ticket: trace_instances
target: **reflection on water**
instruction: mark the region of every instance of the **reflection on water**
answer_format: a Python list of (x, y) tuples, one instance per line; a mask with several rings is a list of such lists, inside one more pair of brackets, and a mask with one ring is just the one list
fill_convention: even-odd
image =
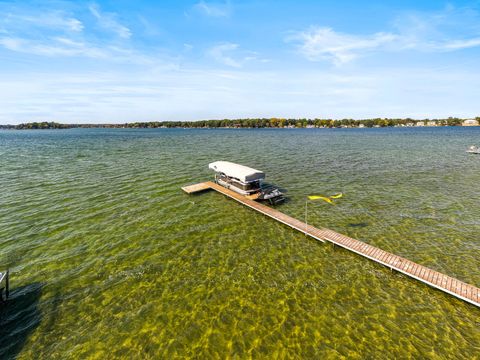
[(12, 269), (12, 304), (2, 316), (0, 357), (37, 358), (106, 358), (237, 357), (384, 358), (386, 353), (395, 358), (470, 358), (480, 350), (479, 309), (343, 250), (314, 241), (213, 192), (187, 197), (179, 187), (212, 178), (206, 164), (215, 160), (229, 160), (267, 171), (267, 180), (287, 190), (289, 201), (279, 208), (285, 213), (303, 220), (306, 195), (344, 193), (335, 206), (320, 202), (309, 203), (308, 223), (334, 229), (473, 284), (480, 285), (479, 209), (480, 158), (464, 153), (467, 146), (479, 142), (480, 129), (440, 128), (432, 129), (262, 130), (116, 130), (0, 131), (0, 177), (3, 187), (0, 196), (0, 267)]

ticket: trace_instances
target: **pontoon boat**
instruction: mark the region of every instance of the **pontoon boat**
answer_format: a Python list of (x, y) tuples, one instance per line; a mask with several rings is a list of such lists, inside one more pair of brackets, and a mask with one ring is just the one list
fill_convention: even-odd
[(479, 154), (480, 154), (480, 148), (476, 146), (472, 145), (473, 146), (470, 146), (466, 152), (468, 153)]
[(277, 204), (284, 201), (285, 199), (279, 189), (272, 186), (266, 186), (262, 183), (265, 178), (265, 173), (261, 171), (245, 166), (226, 161), (217, 161), (209, 164), (209, 169), (210, 169), (215, 171), (215, 181), (216, 183), (254, 200), (264, 200), (268, 201), (272, 204)]

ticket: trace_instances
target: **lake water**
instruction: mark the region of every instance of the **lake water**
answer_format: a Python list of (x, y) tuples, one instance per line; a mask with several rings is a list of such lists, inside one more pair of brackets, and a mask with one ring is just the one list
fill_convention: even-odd
[(306, 195), (343, 193), (336, 206), (320, 201), (308, 203), (308, 222), (319, 227), (328, 227), (475, 285), (480, 286), (480, 156), (465, 154), (468, 145), (480, 145), (480, 128), (444, 128), (412, 129), (279, 129), (245, 130), (167, 129), (145, 130), (113, 129), (84, 129), (41, 131), (0, 131), (0, 270), (10, 266), (12, 291), (9, 306), (2, 311), (0, 323), (0, 358), (186, 358), (268, 357), (329, 358), (441, 358), (472, 359), (480, 353), (480, 309), (349, 252), (311, 239), (214, 192), (186, 196), (179, 187), (213, 178), (206, 164), (216, 160), (230, 160), (266, 171), (268, 181), (287, 190), (288, 201), (277, 209), (303, 220)]

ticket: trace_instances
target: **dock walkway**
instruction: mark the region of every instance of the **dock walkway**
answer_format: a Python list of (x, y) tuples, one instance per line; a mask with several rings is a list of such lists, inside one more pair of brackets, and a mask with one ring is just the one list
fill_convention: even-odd
[(215, 183), (210, 181), (181, 188), (189, 194), (210, 189), (215, 190), (255, 210), (305, 234), (313, 238), (322, 242), (327, 241), (346, 249), (422, 282), (472, 304), (480, 308), (480, 289), (474, 286), (416, 263), (363, 242), (324, 228), (317, 228), (289, 216), (275, 209), (252, 200), (247, 199), (246, 197)]

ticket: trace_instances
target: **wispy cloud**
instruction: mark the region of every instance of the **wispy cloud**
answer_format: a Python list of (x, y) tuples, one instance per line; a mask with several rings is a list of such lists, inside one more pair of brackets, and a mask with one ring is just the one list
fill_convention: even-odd
[[(328, 27), (320, 23), (313, 27), (303, 26), (288, 34), (286, 41), (308, 60), (332, 62), (336, 67), (307, 66), (285, 55), (285, 44), (278, 44), (280, 31), (287, 30), (291, 13), (285, 10), (270, 24), (271, 9), (251, 1), (245, 3), (232, 20), (236, 4), (219, 0), (193, 0), (188, 7), (191, 19), (183, 17), (184, 5), (179, 2), (148, 7), (148, 13), (140, 8), (126, 18), (120, 17), (131, 8), (124, 2), (105, 3), (99, 0), (0, 1), (0, 123), (53, 119), (63, 122), (110, 122), (263, 116), (302, 117), (394, 117), (477, 116), (480, 76), (476, 60), (480, 50), (480, 18), (475, 10), (449, 7), (435, 13), (414, 12), (407, 9), (385, 27), (365, 32), (365, 27), (355, 22), (357, 10), (364, 5), (353, 3), (350, 13), (342, 11), (342, 19), (351, 20), (345, 28)], [(307, 7), (291, 1), (284, 9), (298, 9), (298, 22), (305, 24)], [(361, 72), (357, 66), (342, 66), (363, 57), (375, 60), (375, 64), (362, 64)], [(271, 66), (261, 65), (266, 52), (273, 54)], [(267, 25), (276, 30), (251, 38)], [(401, 61), (393, 61), (383, 54), (401, 54)], [(247, 21), (251, 28), (238, 31)], [(322, 8), (316, 3), (307, 9)], [(452, 52), (451, 56), (441, 56), (443, 52)], [(387, 16), (390, 10), (376, 16)]]
[(440, 50), (445, 50), (445, 51), (465, 49), (480, 46), (480, 37), (477, 38), (476, 38), (465, 40), (458, 40), (448, 41), (440, 45)]
[(422, 51), (452, 51), (476, 47), (480, 45), (480, 15), (477, 10), (471, 8), (463, 7), (457, 8), (451, 5), (447, 5), (443, 10), (435, 12), (407, 12), (400, 15), (394, 20), (393, 25), (399, 35), (398, 48), (402, 50), (412, 49)]
[(85, 27), (82, 21), (71, 15), (63, 11), (57, 10), (40, 10), (33, 8), (23, 7), (19, 9), (15, 8), (3, 8), (5, 15), (0, 18), (0, 26), (4, 30), (0, 32), (0, 46), (11, 51), (51, 57), (54, 56), (67, 56), (102, 57), (105, 51), (100, 48), (95, 49), (95, 47), (86, 43), (82, 40)]
[(362, 53), (374, 50), (393, 42), (397, 40), (398, 36), (390, 33), (378, 33), (366, 36), (360, 36), (356, 35), (339, 33), (330, 28), (324, 27), (311, 27), (310, 29), (292, 34), (286, 40), (290, 42), (294, 42), (298, 43), (298, 51), (309, 60), (313, 61), (324, 60), (330, 60), (338, 65), (348, 62), (356, 58)]
[(393, 23), (393, 30), (364, 35), (338, 32), (329, 27), (313, 26), (305, 30), (292, 32), (284, 39), (287, 42), (296, 44), (298, 52), (310, 61), (316, 61), (325, 60), (330, 61), (336, 65), (342, 65), (362, 56), (380, 52), (397, 52), (409, 50), (423, 52), (448, 52), (471, 48), (480, 46), (480, 29), (478, 25), (480, 17), (476, 11), (464, 8), (458, 9), (448, 6), (444, 11), (433, 13), (408, 13), (398, 17)]
[(14, 51), (21, 51), (22, 47), (23, 47), (24, 41), (23, 40), (19, 38), (9, 37), (1, 37), (0, 40), (0, 45), (9, 50)]
[(91, 13), (97, 20), (100, 26), (106, 30), (110, 31), (116, 34), (123, 39), (127, 39), (131, 37), (132, 33), (130, 29), (124, 25), (117, 21), (117, 14), (113, 13), (102, 12), (99, 5), (95, 4), (92, 4), (88, 7)]
[(61, 11), (57, 10), (45, 11), (40, 14), (35, 13), (31, 14), (20, 14), (9, 11), (6, 9), (2, 9), (6, 12), (0, 17), (0, 28), (3, 28), (3, 33), (7, 33), (12, 30), (16, 32), (19, 31), (21, 32), (34, 29), (55, 30), (65, 32), (82, 32), (84, 29), (84, 25), (80, 20)]
[(177, 67), (177, 59), (157, 54), (146, 54), (128, 47), (121, 47), (113, 44), (103, 43), (93, 43), (83, 40), (76, 40), (66, 37), (61, 36), (48, 38), (43, 40), (3, 36), (0, 35), (0, 46), (10, 51), (27, 54), (52, 58), (71, 57), (96, 59), (115, 64), (125, 64), (145, 66), (156, 68), (166, 67), (171, 68)]
[(109, 62), (137, 64), (142, 65), (154, 65), (160, 61), (149, 56), (144, 55), (130, 49), (107, 44), (99, 45), (94, 44), (81, 40), (74, 40), (70, 38), (58, 36), (49, 38), (42, 41), (16, 37), (5, 37), (0, 37), (0, 46), (11, 51), (22, 53), (48, 57), (76, 57), (91, 58), (101, 60), (108, 60)]
[(231, 67), (236, 68), (241, 68), (248, 63), (266, 63), (271, 61), (265, 58), (261, 57), (259, 53), (252, 51), (241, 49), (239, 44), (228, 42), (223, 42), (212, 47), (208, 49), (206, 53), (209, 58), (214, 59), (218, 63)]
[[(137, 49), (133, 44), (124, 42), (120, 43), (102, 35), (104, 30), (113, 32), (122, 39), (127, 39), (131, 36), (131, 32), (128, 28), (117, 22), (115, 14), (102, 12), (98, 6), (94, 4), (77, 11), (83, 21), (67, 12), (54, 9), (41, 9), (25, 6), (20, 8), (0, 6), (0, 10), (4, 10), (5, 15), (0, 16), (0, 47), (13, 52), (53, 58), (67, 57), (90, 58), (102, 60), (114, 63), (123, 63), (154, 66), (163, 63), (162, 58), (153, 51), (146, 53)], [(92, 21), (101, 26), (102, 30), (99, 32), (95, 27)]]
[[(355, 73), (346, 74), (337, 69), (307, 71), (298, 69), (287, 72), (231, 70), (224, 71), (184, 69), (180, 70), (166, 70), (155, 73), (143, 70), (130, 72), (110, 70), (91, 72), (78, 70), (66, 72), (56, 71), (45, 73), (34, 71), (2, 76), (0, 123), (8, 123), (54, 119), (61, 122), (112, 122), (170, 120), (191, 120), (204, 118), (273, 117), (304, 117), (365, 118), (382, 116), (431, 118), (452, 115), (466, 117), (478, 115), (477, 99), (480, 95), (479, 83), (480, 75), (467, 69), (443, 72), (436, 68), (428, 69), (410, 69), (390, 69), (370, 69), (360, 75)], [(462, 83), (462, 89), (451, 87), (451, 83)], [(187, 98), (190, 106), (184, 106)]]
[(199, 12), (207, 16), (214, 17), (227, 17), (231, 15), (232, 7), (230, 1), (219, 3), (207, 2), (202, 0), (196, 4), (192, 7)]
[(239, 48), (239, 45), (234, 43), (223, 43), (213, 47), (207, 52), (209, 56), (218, 62), (225, 65), (238, 68), (242, 67), (242, 62), (233, 58), (232, 53)]

